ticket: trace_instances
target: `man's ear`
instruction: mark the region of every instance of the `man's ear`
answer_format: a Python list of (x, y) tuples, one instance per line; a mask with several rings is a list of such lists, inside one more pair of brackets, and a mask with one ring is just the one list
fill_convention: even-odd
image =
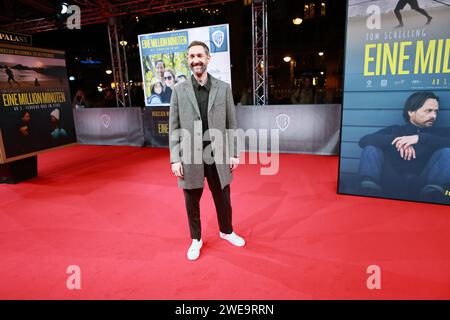
[(415, 113), (415, 111), (408, 111), (408, 114), (411, 119)]

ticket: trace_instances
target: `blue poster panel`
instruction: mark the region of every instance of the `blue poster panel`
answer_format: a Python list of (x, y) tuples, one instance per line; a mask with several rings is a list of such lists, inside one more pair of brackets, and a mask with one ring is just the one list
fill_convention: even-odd
[(445, 204), (450, 204), (450, 1), (408, 0), (348, 0), (344, 95), (338, 193)]

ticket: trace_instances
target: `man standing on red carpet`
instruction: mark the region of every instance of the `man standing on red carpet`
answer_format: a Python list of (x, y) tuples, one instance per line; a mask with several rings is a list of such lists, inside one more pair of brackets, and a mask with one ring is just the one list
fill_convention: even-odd
[(239, 163), (239, 157), (236, 140), (234, 134), (237, 126), (233, 99), (230, 85), (211, 76), (206, 70), (211, 58), (209, 49), (205, 43), (198, 41), (192, 41), (188, 47), (188, 65), (193, 74), (185, 81), (175, 86), (171, 97), (169, 125), (170, 160), (173, 174), (178, 178), (178, 186), (183, 189), (192, 242), (187, 254), (188, 260), (196, 260), (199, 256), (203, 242), (201, 237), (200, 200), (203, 190), (205, 176), (214, 199), (220, 230), (219, 236), (235, 245), (240, 247), (245, 245), (245, 240), (233, 232), (232, 221), (232, 210), (230, 196), (230, 184), (233, 178), (232, 171), (236, 169)]

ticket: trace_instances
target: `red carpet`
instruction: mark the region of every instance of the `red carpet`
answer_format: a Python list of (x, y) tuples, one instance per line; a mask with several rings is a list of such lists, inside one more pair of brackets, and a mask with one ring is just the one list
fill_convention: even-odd
[[(0, 299), (450, 299), (450, 211), (448, 206), (434, 205), (336, 195), (338, 157), (299, 155), (281, 155), (279, 174), (272, 176), (259, 176), (260, 165), (240, 165), (231, 188), (235, 231), (247, 239), (247, 247), (238, 248), (219, 238), (216, 217), (209, 189), (205, 191), (201, 202), (205, 245), (198, 261), (188, 261), (185, 255), (190, 242), (182, 192), (177, 186), (168, 164), (168, 150), (127, 147), (74, 146), (39, 155), (39, 178), (15, 185), (0, 185)], [(67, 290), (66, 285), (66, 267), (77, 264), (81, 269), (81, 290)], [(366, 285), (368, 265), (379, 265), (381, 269), (381, 290), (369, 290)]]

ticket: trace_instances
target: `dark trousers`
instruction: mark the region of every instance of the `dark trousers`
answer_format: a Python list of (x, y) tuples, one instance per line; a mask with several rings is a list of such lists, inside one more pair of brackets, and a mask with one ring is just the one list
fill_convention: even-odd
[(394, 10), (394, 13), (399, 21), (399, 23), (403, 25), (403, 22), (402, 17), (400, 11), (401, 10), (408, 4), (410, 5), (411, 9), (415, 10), (425, 16), (429, 19), (431, 20), (430, 16), (424, 9), (420, 8), (417, 0), (399, 0)]
[[(385, 158), (381, 149), (373, 146), (366, 146), (363, 150), (361, 157), (359, 168), (359, 176), (363, 179), (368, 178), (380, 185), (389, 194), (398, 195), (401, 190), (407, 191), (417, 192), (426, 185), (435, 185), (444, 187), (450, 184), (450, 171), (448, 168), (450, 161), (450, 148), (444, 148), (436, 150), (431, 157), (422, 171), (414, 173), (412, 179), (409, 179), (404, 175), (399, 174)], [(408, 183), (411, 190), (404, 190)]]
[[(207, 180), (209, 188), (212, 194), (217, 214), (220, 232), (228, 234), (233, 232), (232, 223), (232, 211), (230, 197), (230, 187), (228, 184), (223, 190), (221, 187), (219, 178), (216, 167), (214, 163), (210, 165), (204, 163), (204, 174)], [(201, 240), (200, 202), (203, 191), (203, 188), (199, 188), (197, 189), (184, 189), (185, 201), (189, 224), (191, 239)]]

